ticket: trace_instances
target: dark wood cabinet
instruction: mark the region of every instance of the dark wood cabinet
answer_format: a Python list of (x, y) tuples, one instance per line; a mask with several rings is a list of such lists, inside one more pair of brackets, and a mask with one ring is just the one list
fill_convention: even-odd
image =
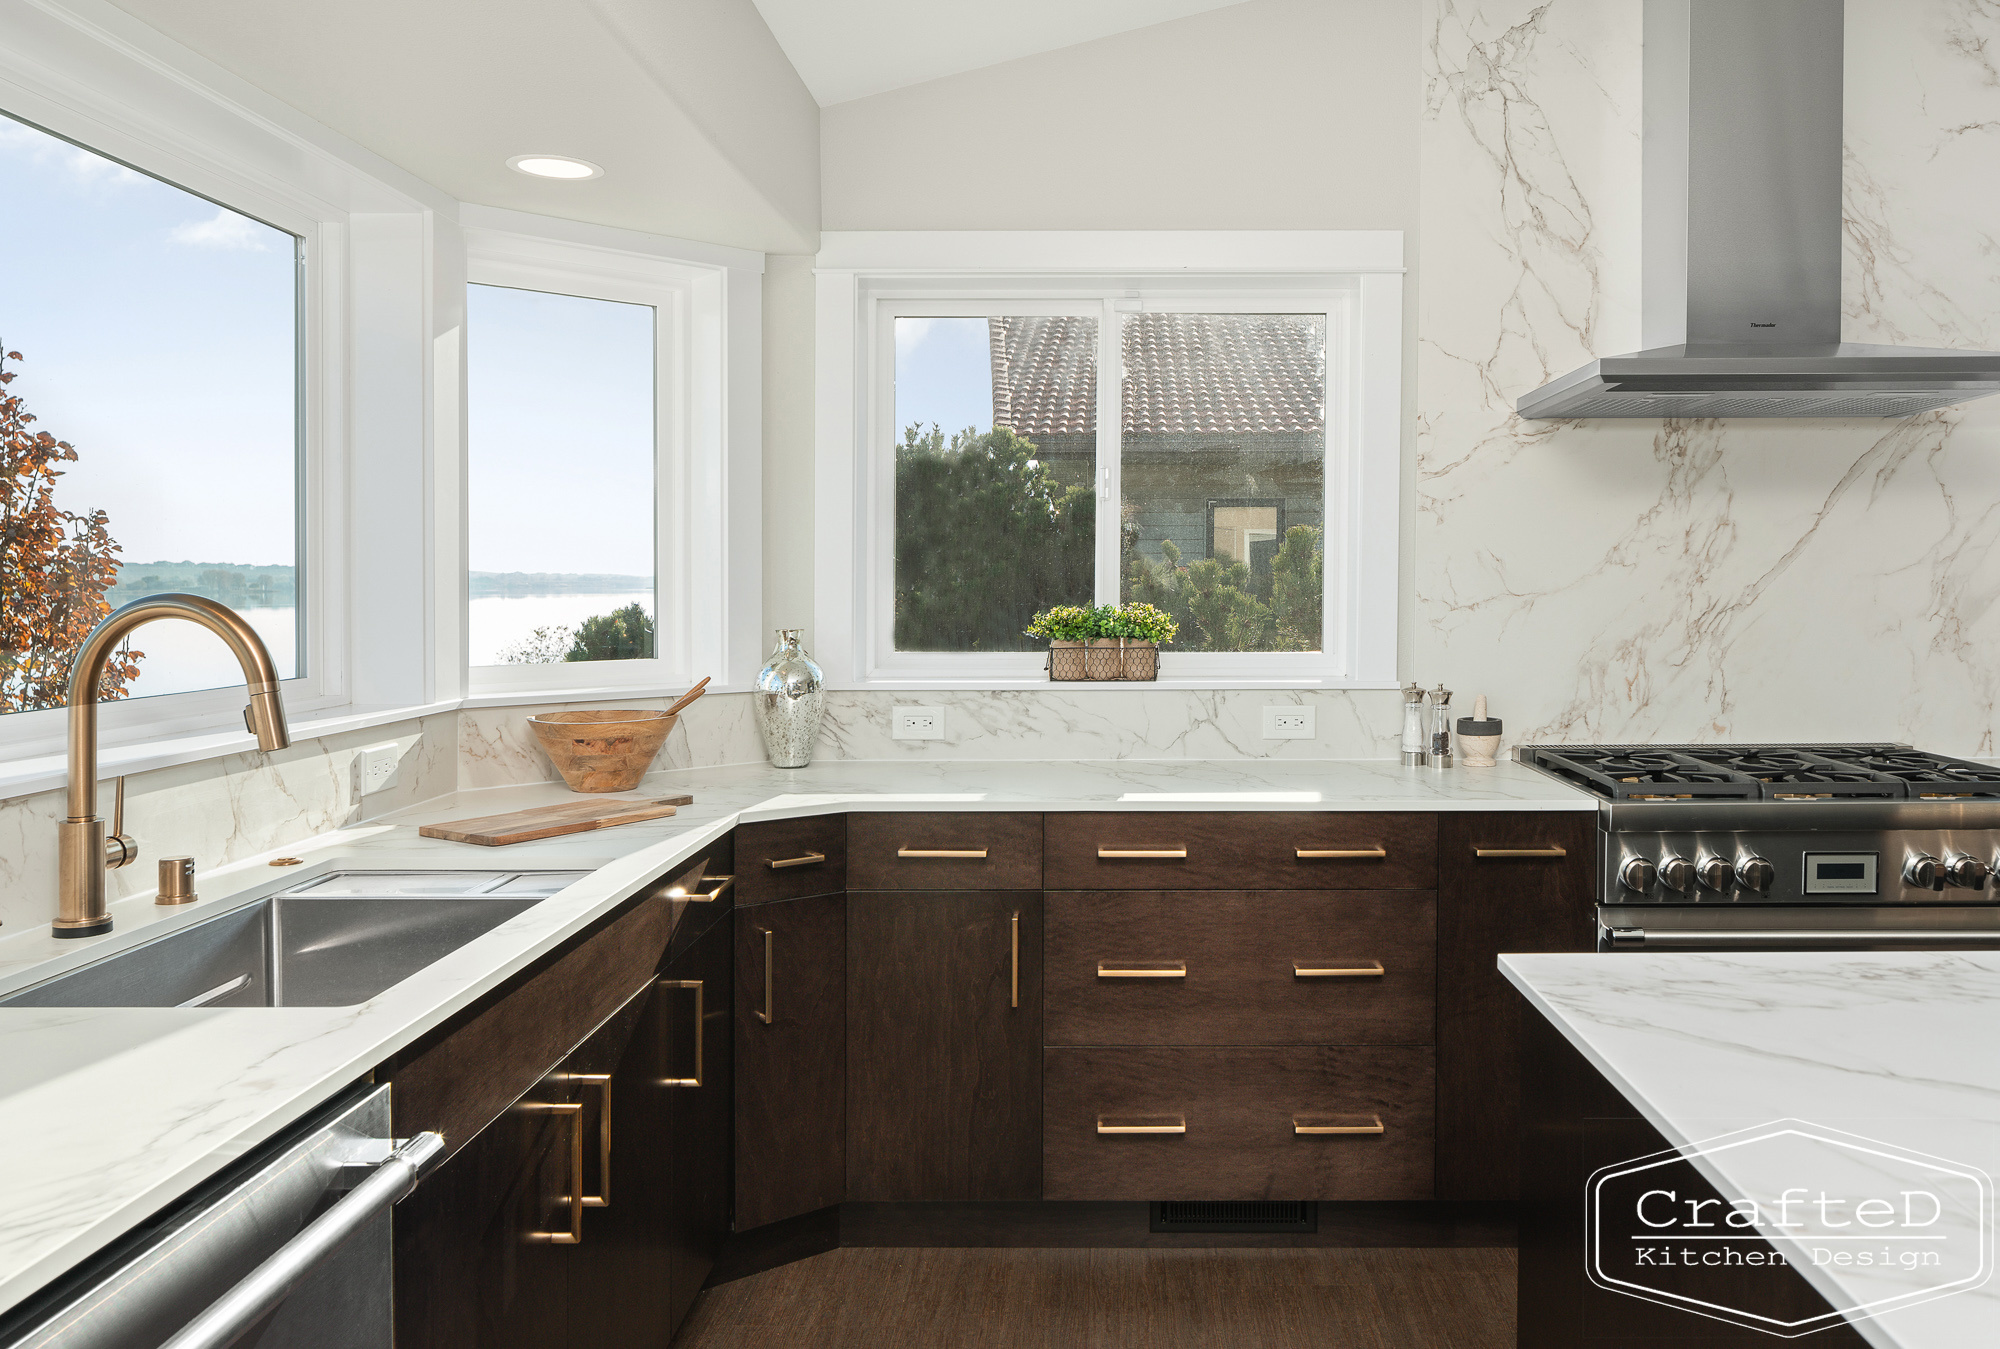
[[(841, 1202), (845, 1186), (846, 904), (842, 893), (738, 907), (735, 913), (735, 1229), (744, 1230)], [(739, 867), (757, 865), (738, 842)]]
[(712, 926), (685, 951), (670, 960), (656, 995), (662, 1013), (664, 1060), (654, 1071), (671, 1082), (670, 1196), (666, 1211), (665, 1240), (672, 1254), (670, 1326), (679, 1326), (704, 1284), (731, 1224), (733, 1156), (733, 958), (731, 924), (724, 922)]
[(855, 1201), (953, 1201), (1026, 1200), (1041, 1198), (1042, 1102), (1042, 897), (1038, 891), (933, 891), (851, 892), (847, 918), (847, 1199)]
[(1052, 890), (1304, 888), (1431, 889), (1436, 882), (1436, 815), (1394, 812), (1136, 812), (1047, 814), (1044, 829), (1044, 888)]
[(744, 824), (736, 828), (733, 853), (736, 872), (736, 904), (742, 906), (841, 892), (846, 888), (847, 816), (838, 814)]
[(849, 816), (847, 886), (854, 891), (892, 890), (1041, 889), (1043, 817), (1038, 814), (978, 812), (883, 812)]
[(1519, 1195), (1518, 1129), (1522, 1106), (1519, 1061), (1522, 1002), (1496, 967), (1501, 953), (1589, 951), (1595, 946), (1594, 897), (1596, 817), (1593, 811), (1509, 812), (1449, 812), (1440, 816), (1438, 879), (1437, 1197), (1454, 1200), (1511, 1200)]

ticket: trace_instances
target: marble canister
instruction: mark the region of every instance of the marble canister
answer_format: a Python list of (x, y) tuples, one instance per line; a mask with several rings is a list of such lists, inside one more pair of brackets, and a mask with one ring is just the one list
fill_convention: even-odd
[(771, 764), (776, 767), (791, 768), (807, 766), (824, 717), (825, 697), (823, 672), (802, 646), (802, 630), (779, 630), (776, 650), (756, 679), (753, 697), (754, 714)]

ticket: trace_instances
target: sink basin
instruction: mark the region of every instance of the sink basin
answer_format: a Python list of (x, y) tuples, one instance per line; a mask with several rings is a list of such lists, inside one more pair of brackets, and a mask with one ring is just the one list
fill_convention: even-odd
[(526, 873), (502, 871), (473, 873), (334, 873), (218, 914), (0, 999), (0, 1006), (73, 1007), (211, 1007), (346, 1006), (365, 1001), (538, 903), (587, 872)]

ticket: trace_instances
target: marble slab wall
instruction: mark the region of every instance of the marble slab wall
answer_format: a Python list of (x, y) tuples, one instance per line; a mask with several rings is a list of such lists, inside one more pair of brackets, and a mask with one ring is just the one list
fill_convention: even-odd
[[(1426, 678), (1490, 692), (1513, 737), (1630, 741), (1891, 738), (1959, 752), (1993, 753), (2000, 578), (2000, 399), (1901, 421), (1522, 422), (1510, 412), (1516, 396), (1594, 356), (1638, 348), (1641, 0), (1425, 0), (1414, 659)], [(2000, 7), (1977, 0), (1851, 0), (1847, 8), (1846, 339), (1988, 349), (2000, 345), (2000, 287), (1992, 222), (1999, 217)]]
[[(198, 872), (450, 793), (456, 780), (455, 714), (445, 714), (305, 741), (272, 755), (251, 752), (135, 775), (127, 780), (126, 831), (141, 847), (138, 863), (107, 874), (107, 893), (112, 900), (154, 890), (160, 856), (193, 855)], [(61, 789), (0, 802), (0, 939), (47, 924), (57, 910), (57, 825), (67, 814)], [(400, 756), (396, 780), (382, 791), (361, 797), (358, 759), (362, 748), (395, 742)], [(100, 811), (109, 819), (111, 805), (107, 783)]]

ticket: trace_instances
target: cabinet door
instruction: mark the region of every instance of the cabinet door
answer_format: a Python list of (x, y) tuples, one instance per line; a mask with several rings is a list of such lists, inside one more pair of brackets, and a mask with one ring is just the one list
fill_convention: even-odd
[(527, 1097), (502, 1113), (394, 1208), (394, 1318), (397, 1343), (435, 1349), (548, 1349), (567, 1340), (569, 1248), (551, 1242), (549, 1234), (570, 1232), (573, 1141), (581, 1122), (573, 1111), (550, 1111), (546, 1106), (578, 1104), (568, 1085), (552, 1078), (536, 1085)]
[(733, 1141), (732, 948), (729, 924), (713, 927), (667, 966), (658, 996), (664, 1012), (665, 1077), (677, 1084), (672, 1090), (671, 1197), (665, 1237), (673, 1255), (669, 1324), (677, 1327), (703, 1286), (730, 1225)]
[(861, 892), (848, 896), (848, 1083), (847, 1198), (856, 1201), (966, 1201), (1039, 1199), (1041, 1195), (1042, 1075), (1041, 893), (1035, 891)]
[(830, 894), (737, 908), (735, 915), (736, 1181), (734, 1228), (740, 1231), (839, 1203), (845, 1186), (845, 895)]
[(1522, 1001), (1497, 969), (1501, 953), (1568, 952), (1594, 950), (1595, 812), (1454, 812), (1441, 815), (1438, 871), (1437, 1198), (1454, 1200), (1513, 1200), (1519, 1193), (1520, 1048)]

